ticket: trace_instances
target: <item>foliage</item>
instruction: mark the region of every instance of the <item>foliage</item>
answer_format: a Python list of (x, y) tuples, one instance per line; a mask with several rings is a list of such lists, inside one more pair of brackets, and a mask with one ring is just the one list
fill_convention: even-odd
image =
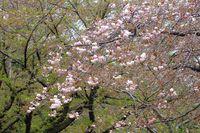
[(114, 1), (110, 0), (43, 0), (28, 0), (13, 1), (7, 0), (2, 0), (0, 3), (0, 31), (0, 53), (1, 59), (0, 70), (0, 132), (42, 132), (46, 133), (53, 132), (141, 132), (199, 132), (199, 102), (200, 84), (199, 80), (200, 64), (199, 38), (200, 34), (199, 27), (199, 12), (200, 2), (193, 0), (172, 0), (174, 1), (164, 0), (124, 1), (118, 0)]

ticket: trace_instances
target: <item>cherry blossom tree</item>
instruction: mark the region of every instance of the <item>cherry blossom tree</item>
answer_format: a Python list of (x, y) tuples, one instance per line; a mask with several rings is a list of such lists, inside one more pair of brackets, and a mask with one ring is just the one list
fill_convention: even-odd
[[(188, 128), (199, 127), (199, 109), (200, 105), (199, 101), (200, 83), (199, 79), (200, 65), (200, 29), (199, 19), (200, 15), (200, 2), (195, 0), (159, 0), (145, 0), (132, 2), (126, 1), (117, 4), (113, 3), (109, 4), (110, 12), (106, 18), (97, 20), (92, 24), (82, 33), (80, 37), (76, 37), (74, 41), (71, 45), (58, 45), (50, 49), (48, 63), (43, 68), (43, 74), (48, 80), (52, 74), (57, 76), (61, 80), (48, 87), (44, 87), (42, 92), (37, 94), (36, 98), (30, 105), (27, 111), (27, 115), (31, 113), (47, 100), (51, 111), (49, 116), (54, 117), (59, 116), (59, 108), (72, 102), (76, 97), (79, 92), (85, 92), (88, 102), (89, 117), (92, 123), (86, 131), (91, 132), (99, 127), (95, 123), (96, 119), (93, 105), (97, 91), (101, 88), (112, 90), (120, 94), (126, 94), (131, 99), (133, 104), (123, 118), (117, 121), (103, 132), (111, 132), (116, 129), (128, 127), (135, 130), (145, 129), (151, 133), (164, 131), (158, 127), (161, 125), (170, 132), (174, 132), (176, 128), (180, 128), (189, 123)], [(73, 110), (68, 113), (68, 120), (77, 120), (81, 115), (81, 110)], [(134, 123), (128, 122), (130, 117), (134, 117)], [(53, 92), (50, 90), (57, 90)]]

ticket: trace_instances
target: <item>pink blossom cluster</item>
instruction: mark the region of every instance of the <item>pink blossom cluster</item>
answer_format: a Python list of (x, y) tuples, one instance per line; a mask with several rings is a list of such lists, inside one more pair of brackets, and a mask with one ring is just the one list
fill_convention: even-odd
[(39, 106), (41, 101), (46, 99), (48, 96), (47, 89), (48, 88), (44, 87), (42, 93), (40, 94), (41, 93), (36, 94), (36, 97), (34, 101), (30, 102), (30, 105), (27, 111), (27, 113), (30, 113), (34, 110)]

